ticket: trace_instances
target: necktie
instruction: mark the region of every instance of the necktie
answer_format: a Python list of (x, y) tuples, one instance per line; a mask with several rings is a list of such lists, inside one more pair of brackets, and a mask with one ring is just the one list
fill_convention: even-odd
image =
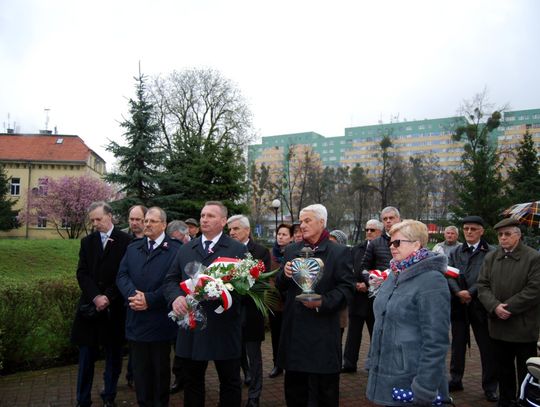
[(151, 240), (149, 242), (149, 249), (148, 247), (149, 253), (153, 253), (151, 252), (155, 249), (154, 248), (155, 241)]
[(210, 240), (206, 240), (204, 243), (204, 250), (206, 254), (210, 253), (210, 246), (212, 243), (212, 241)]
[(107, 244), (108, 238), (108, 236), (109, 235), (105, 234), (101, 236), (102, 242), (102, 246), (104, 250)]

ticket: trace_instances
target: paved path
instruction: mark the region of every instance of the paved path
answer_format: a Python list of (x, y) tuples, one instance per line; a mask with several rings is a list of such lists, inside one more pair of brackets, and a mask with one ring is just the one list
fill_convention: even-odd
[[(75, 393), (77, 369), (76, 365), (68, 366), (37, 371), (19, 373), (0, 377), (0, 407), (64, 407), (76, 405), (76, 397)], [(474, 342), (467, 360), (466, 374), (464, 378), (465, 391), (453, 394), (456, 406), (471, 407), (495, 407), (497, 403), (489, 403), (484, 399), (480, 384), (481, 374), (478, 350)], [(267, 333), (267, 340), (263, 342), (263, 354), (264, 380), (261, 407), (284, 406), (283, 381), (283, 375), (271, 380), (266, 376), (272, 367), (270, 338)], [(340, 384), (340, 406), (373, 406), (365, 397), (365, 390), (367, 379), (367, 374), (360, 370), (354, 374), (342, 374)], [(211, 407), (217, 406), (218, 396), (218, 382), (214, 367), (210, 364), (207, 373), (207, 393), (206, 406)], [(136, 406), (134, 390), (127, 388), (123, 373), (118, 390), (117, 403), (118, 407), (129, 406)], [(93, 392), (94, 406), (101, 406), (99, 394), (102, 383), (101, 378), (103, 363), (99, 362), (96, 369), (96, 373)], [(182, 398), (183, 392), (171, 396), (170, 407), (183, 406)], [(368, 348), (368, 343), (363, 343), (361, 350), (362, 364)], [(247, 399), (247, 388), (243, 389), (243, 399)]]

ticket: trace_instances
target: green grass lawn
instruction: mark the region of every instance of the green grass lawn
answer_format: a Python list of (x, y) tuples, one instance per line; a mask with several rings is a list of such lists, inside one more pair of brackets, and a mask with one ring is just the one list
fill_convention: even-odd
[(80, 240), (22, 240), (0, 239), (0, 284), (49, 279), (69, 279), (75, 282), (75, 277), (78, 258), (78, 253), (80, 245)]

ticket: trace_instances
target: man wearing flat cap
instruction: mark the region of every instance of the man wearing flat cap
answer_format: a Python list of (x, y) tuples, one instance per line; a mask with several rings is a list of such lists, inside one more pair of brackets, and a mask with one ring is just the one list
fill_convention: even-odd
[[(499, 384), (499, 407), (515, 406), (517, 392), (526, 374), (526, 359), (536, 356), (536, 347), (540, 326), (540, 253), (521, 242), (521, 231), (517, 220), (509, 218), (501, 221), (494, 226), (498, 236), (499, 246), (496, 251), (489, 253), (485, 258), (478, 281), (479, 298), (489, 315), (489, 334), (492, 340)], [(518, 381), (516, 384), (516, 369)]]
[(187, 223), (190, 239), (194, 239), (200, 235), (200, 229), (199, 224), (197, 220), (193, 218), (189, 218), (185, 220), (186, 225)]
[(468, 216), (462, 219), (465, 243), (449, 253), (448, 265), (458, 268), (460, 272), (458, 278), (449, 278), (448, 282), (452, 296), (451, 311), (452, 350), (451, 357), (449, 391), (456, 391), (463, 390), (463, 384), (462, 380), (465, 368), (465, 360), (467, 343), (470, 343), (470, 329), (471, 325), (479, 349), (482, 367), (482, 386), (486, 400), (493, 402), (497, 401), (496, 392), (497, 388), (496, 369), (492, 353), (492, 349), (488, 331), (487, 312), (478, 298), (477, 279), (486, 254), (496, 249), (482, 238), (484, 231), (484, 220), (479, 216)]

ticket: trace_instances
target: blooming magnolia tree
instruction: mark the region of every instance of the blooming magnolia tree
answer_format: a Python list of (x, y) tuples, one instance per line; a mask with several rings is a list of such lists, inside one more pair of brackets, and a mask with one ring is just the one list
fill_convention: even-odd
[(47, 224), (52, 224), (63, 239), (77, 239), (83, 232), (87, 232), (87, 210), (91, 203), (97, 201), (109, 201), (113, 195), (112, 188), (102, 180), (88, 176), (70, 177), (66, 176), (58, 179), (49, 179), (38, 188), (34, 188), (28, 199), (28, 212), (20, 217), (22, 221), (35, 225), (40, 220), (46, 219)]

